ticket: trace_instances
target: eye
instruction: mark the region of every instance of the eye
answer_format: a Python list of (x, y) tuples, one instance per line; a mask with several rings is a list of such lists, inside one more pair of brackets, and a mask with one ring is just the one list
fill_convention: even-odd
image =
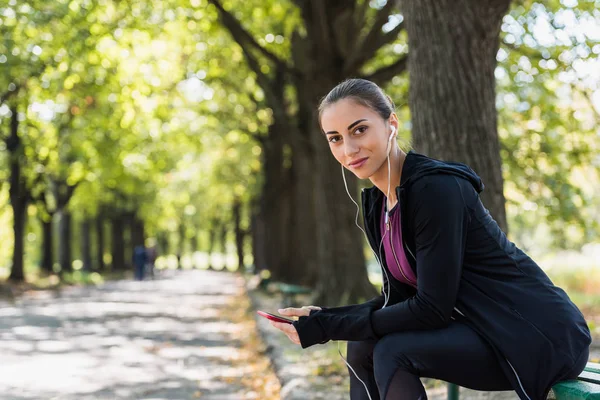
[(359, 126), (359, 127), (355, 129), (354, 133), (356, 134), (360, 134), (364, 133), (367, 129), (369, 127), (365, 126)]
[(341, 139), (342, 138), (338, 135), (334, 136), (329, 137), (328, 142), (331, 143), (335, 143)]

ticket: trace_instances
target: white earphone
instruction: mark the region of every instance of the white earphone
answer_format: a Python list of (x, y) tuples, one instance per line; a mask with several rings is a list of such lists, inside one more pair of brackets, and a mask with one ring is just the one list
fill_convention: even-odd
[(396, 132), (396, 128), (393, 126), (391, 126), (391, 132), (388, 139), (388, 149), (386, 152), (388, 155), (389, 157), (389, 152), (390, 152), (392, 147), (391, 144), (393, 139), (394, 139)]

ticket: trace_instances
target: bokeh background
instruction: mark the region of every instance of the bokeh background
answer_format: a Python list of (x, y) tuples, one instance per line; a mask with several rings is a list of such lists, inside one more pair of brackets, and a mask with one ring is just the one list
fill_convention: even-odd
[[(343, 190), (341, 176), (315, 119), (319, 99), (345, 77), (363, 77), (377, 82), (395, 101), (401, 124), (398, 141), (432, 157), (468, 163), (485, 179), (484, 202), (511, 240), (535, 259), (581, 308), (595, 331), (600, 323), (600, 6), (598, 0), (500, 1), (481, 1), (464, 9), (449, 2), (372, 0), (300, 1), (242, 0), (55, 0), (5, 0), (0, 3), (0, 274), (3, 293), (76, 284), (98, 285), (107, 280), (132, 278), (135, 246), (157, 250), (156, 270), (205, 269), (237, 271), (310, 287), (318, 304), (342, 304), (367, 298), (377, 291), (381, 275), (364, 238), (353, 224), (355, 209)], [(348, 178), (355, 199), (368, 183)]]

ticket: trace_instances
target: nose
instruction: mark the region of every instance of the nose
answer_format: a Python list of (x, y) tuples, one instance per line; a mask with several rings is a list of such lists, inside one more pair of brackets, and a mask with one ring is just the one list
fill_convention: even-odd
[(346, 157), (351, 157), (358, 153), (360, 149), (360, 148), (356, 142), (350, 139), (351, 140), (345, 140), (345, 145), (344, 149)]

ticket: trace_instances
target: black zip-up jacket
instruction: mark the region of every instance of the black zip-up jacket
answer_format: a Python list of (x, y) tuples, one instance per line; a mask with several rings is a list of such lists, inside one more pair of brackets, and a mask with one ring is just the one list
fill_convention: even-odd
[[(409, 150), (403, 165), (400, 186), (395, 189), (399, 200), (404, 251), (417, 277), (417, 290), (395, 279), (389, 271), (383, 275), (383, 288), (390, 288), (390, 299), (385, 309), (383, 294), (361, 304), (330, 308), (326, 307), (294, 322), (303, 348), (333, 340), (347, 340), (356, 341), (380, 338), (392, 332), (443, 328), (455, 320), (466, 323), (492, 345), (505, 374), (521, 399), (545, 399), (552, 385), (566, 377), (583, 351), (589, 347), (591, 336), (583, 316), (564, 291), (556, 286), (533, 260), (506, 237), (478, 196), (485, 186), (474, 171), (465, 164), (439, 161)], [(380, 219), (383, 195), (375, 186), (362, 191), (362, 204), (365, 228), (370, 246), (377, 252), (381, 240)], [(387, 269), (385, 257), (381, 257), (382, 266)]]

